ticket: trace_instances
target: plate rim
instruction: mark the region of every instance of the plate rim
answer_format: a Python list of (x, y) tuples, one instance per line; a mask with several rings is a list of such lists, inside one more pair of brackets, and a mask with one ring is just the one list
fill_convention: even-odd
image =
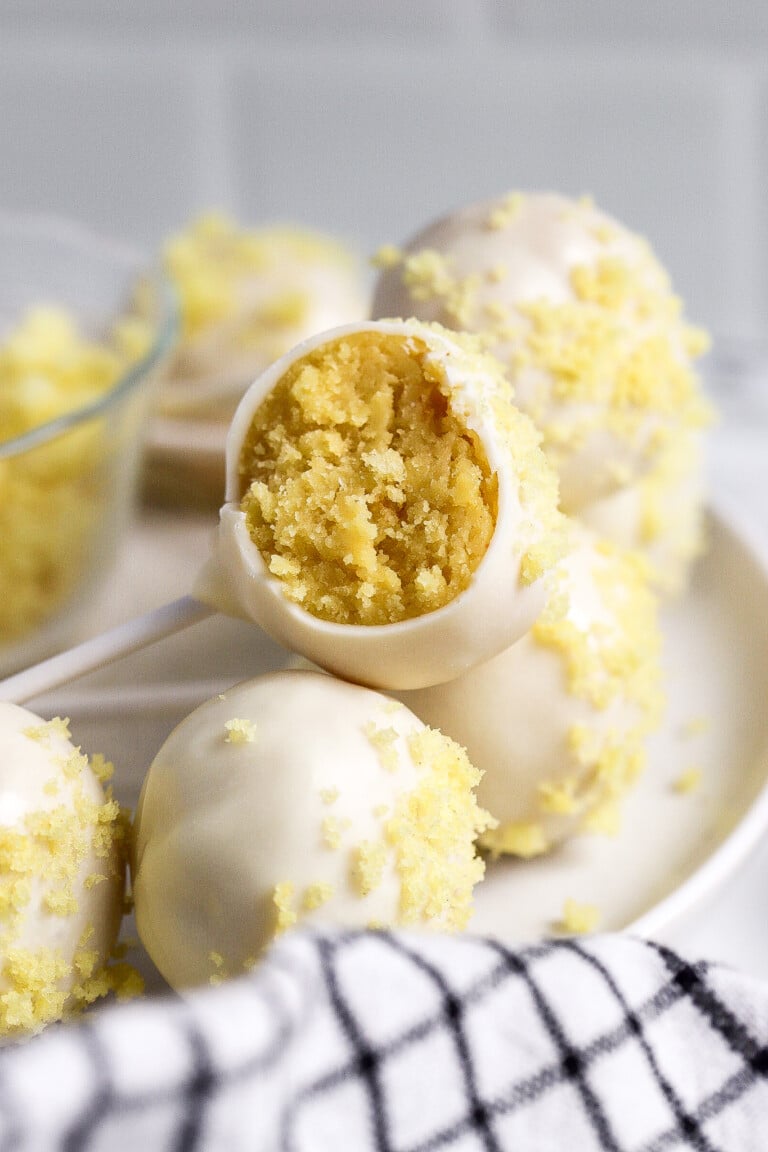
[[(748, 809), (710, 855), (692, 873), (661, 900), (621, 929), (624, 933), (652, 938), (685, 918), (691, 911), (713, 897), (731, 875), (737, 872), (757, 848), (768, 826), (768, 770), (764, 782)], [(705, 510), (748, 554), (763, 578), (765, 589), (768, 594), (768, 538), (758, 525), (730, 500), (717, 497), (707, 499)], [(764, 762), (768, 751), (767, 747), (761, 756)]]

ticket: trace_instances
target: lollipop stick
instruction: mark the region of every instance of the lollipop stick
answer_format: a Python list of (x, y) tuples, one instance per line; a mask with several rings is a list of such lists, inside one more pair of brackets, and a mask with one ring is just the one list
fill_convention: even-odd
[(21, 703), (152, 644), (210, 616), (215, 610), (191, 596), (186, 596), (112, 629), (60, 654), (28, 668), (0, 682), (0, 700), (16, 703)]

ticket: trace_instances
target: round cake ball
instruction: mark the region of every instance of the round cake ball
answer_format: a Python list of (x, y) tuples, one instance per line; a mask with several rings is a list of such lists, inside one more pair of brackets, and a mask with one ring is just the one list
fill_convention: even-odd
[(155, 758), (145, 781), (135, 825), (135, 910), (140, 937), (159, 970), (174, 987), (184, 987), (238, 973), (251, 966), (276, 934), (297, 923), (328, 923), (355, 927), (409, 925), (445, 930), (463, 928), (470, 917), (473, 887), (484, 873), (473, 842), (488, 823), (472, 792), (479, 777), (463, 750), (441, 734), (426, 728), (406, 707), (379, 694), (316, 672), (288, 671), (249, 681), (202, 705), (174, 730)]
[(110, 768), (99, 756), (90, 761), (71, 743), (65, 720), (46, 721), (15, 704), (0, 702), (0, 987), (0, 1035), (33, 1030), (75, 1011), (115, 988), (115, 973), (104, 969), (115, 942), (122, 914), (124, 867), (122, 844), (124, 830), (116, 801), (106, 798), (99, 778)]
[(270, 368), (249, 390), (232, 422), (227, 449), (227, 490), (216, 549), (195, 593), (226, 611), (253, 619), (279, 642), (345, 678), (375, 687), (412, 688), (447, 680), (508, 646), (528, 629), (544, 604), (543, 574), (564, 550), (564, 521), (557, 509), (557, 482), (540, 449), (536, 429), (510, 402), (508, 385), (495, 362), (443, 330), (413, 321), (353, 325), (310, 339)]
[(659, 723), (662, 703), (659, 636), (655, 599), (648, 588), (642, 564), (632, 555), (593, 538), (582, 528), (578, 546), (552, 573), (548, 606), (529, 634), (502, 654), (451, 683), (401, 697), (426, 723), (438, 726), (466, 747), (471, 760), (484, 773), (478, 793), (480, 801), (499, 823), (482, 841), (493, 854), (538, 855), (581, 829), (610, 830), (616, 825), (619, 801), (644, 765), (646, 737)]
[(704, 550), (704, 501), (703, 448), (701, 434), (691, 433), (670, 444), (659, 456), (653, 468), (631, 485), (584, 508), (579, 519), (599, 535), (629, 549), (637, 551), (647, 562), (651, 586), (663, 597), (678, 597), (687, 591), (692, 564)]
[(503, 365), (514, 386), (515, 403), (531, 416), (543, 434), (543, 448), (559, 475), (563, 510), (572, 513), (631, 482), (651, 467), (661, 449), (683, 429), (701, 426), (707, 413), (690, 360), (707, 345), (703, 334), (685, 324), (665, 272), (645, 242), (584, 201), (574, 202), (550, 194), (526, 195), (516, 193), (495, 201), (473, 205), (439, 220), (415, 236), (402, 251), (383, 249), (378, 262), (384, 265), (374, 296), (373, 317), (412, 316), (478, 334)]
[(221, 215), (207, 215), (167, 242), (163, 264), (178, 293), (181, 315), (181, 337), (160, 396), (160, 411), (167, 415), (228, 421), (250, 382), (268, 366), (304, 338), (334, 326), (363, 318), (369, 306), (358, 259), (340, 242), (322, 234), (296, 227), (242, 228)]

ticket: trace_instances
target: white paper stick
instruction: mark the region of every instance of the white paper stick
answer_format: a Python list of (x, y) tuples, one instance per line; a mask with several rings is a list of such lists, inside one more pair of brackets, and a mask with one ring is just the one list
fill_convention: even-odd
[(0, 682), (0, 700), (21, 703), (150, 645), (212, 615), (215, 610), (191, 596), (185, 596), (145, 615), (118, 626), (58, 655), (28, 668)]

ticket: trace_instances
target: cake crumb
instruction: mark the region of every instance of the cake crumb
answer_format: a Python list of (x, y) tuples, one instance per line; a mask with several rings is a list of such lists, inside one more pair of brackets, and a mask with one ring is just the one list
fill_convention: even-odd
[(559, 930), (567, 934), (578, 935), (592, 933), (600, 923), (600, 913), (597, 907), (592, 904), (579, 902), (572, 898), (567, 898), (563, 907), (562, 918), (558, 926)]
[(334, 894), (334, 886), (328, 883), (318, 882), (308, 886), (304, 892), (302, 900), (302, 909), (307, 912), (311, 912), (331, 900)]
[(513, 855), (526, 859), (535, 857), (546, 853), (550, 846), (542, 826), (534, 822), (512, 822), (489, 830), (481, 836), (480, 843), (491, 855), (495, 859), (502, 855)]
[(700, 768), (692, 766), (682, 771), (673, 783), (672, 787), (674, 791), (679, 794), (690, 794), (698, 790), (701, 784), (702, 778), (702, 773)]
[(225, 722), (224, 726), (227, 733), (224, 738), (226, 743), (237, 745), (248, 743), (252, 743), (256, 741), (257, 726), (252, 721), (242, 718), (234, 718)]

